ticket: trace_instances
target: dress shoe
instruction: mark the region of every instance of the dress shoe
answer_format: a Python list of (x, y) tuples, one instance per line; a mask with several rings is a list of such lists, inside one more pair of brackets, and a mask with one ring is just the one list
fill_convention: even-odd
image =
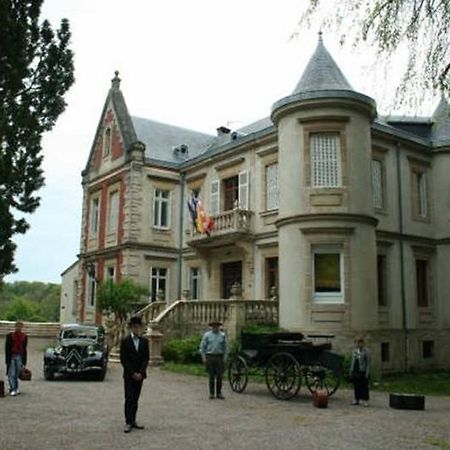
[(226, 398), (221, 394), (217, 394), (216, 398), (219, 399), (223, 400)]
[(214, 399), (215, 397), (215, 396), (211, 394), (210, 396), (209, 394), (209, 399)]
[(133, 423), (135, 424), (132, 424), (132, 428), (140, 430), (143, 430), (145, 427), (141, 425), (136, 424), (138, 423)]
[(126, 424), (124, 428), (124, 433), (130, 433), (132, 429), (132, 425), (128, 424)]

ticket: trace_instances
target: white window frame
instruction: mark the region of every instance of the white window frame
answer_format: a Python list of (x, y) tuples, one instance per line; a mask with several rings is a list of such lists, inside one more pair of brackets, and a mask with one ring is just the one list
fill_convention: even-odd
[[(117, 232), (118, 227), (119, 215), (119, 207), (120, 199), (118, 190), (110, 192), (109, 197), (108, 220), (108, 232), (113, 233)], [(113, 199), (115, 200), (113, 205)]]
[[(164, 297), (164, 301), (167, 302), (168, 291), (169, 287), (169, 269), (164, 267), (158, 267), (154, 266), (150, 268), (150, 293), (151, 301), (159, 301), (158, 298), (158, 294), (160, 290), (160, 280), (164, 279), (165, 281)], [(153, 284), (153, 279), (157, 280), (156, 281), (156, 292), (153, 292), (152, 286)], [(165, 274), (163, 277), (160, 273), (161, 270), (165, 270)], [(155, 275), (153, 275), (153, 271), (156, 271)], [(154, 296), (154, 300), (153, 299)]]
[(95, 309), (97, 284), (95, 277), (91, 276), (87, 273), (87, 286), (86, 293), (87, 291), (86, 301), (88, 308), (93, 309)]
[[(200, 299), (201, 289), (201, 269), (198, 267), (191, 267), (190, 269), (189, 278), (191, 297), (191, 299), (196, 300)], [(194, 287), (194, 281), (196, 281), (197, 291), (198, 292), (195, 292)], [(194, 271), (197, 271), (195, 275)]]
[[(342, 186), (342, 153), (340, 142), (340, 132), (315, 132), (310, 134), (310, 153), (311, 175), (311, 188), (338, 188)], [(333, 149), (325, 139), (333, 139), (335, 145)], [(333, 151), (335, 154), (333, 158)]]
[(278, 173), (278, 162), (273, 163), (265, 166), (266, 184), (266, 211), (274, 210), (278, 209), (279, 205), (279, 196)]
[[(153, 194), (153, 227), (157, 229), (169, 229), (171, 221), (171, 192), (168, 190), (155, 188)], [(165, 203), (167, 207), (167, 224), (162, 224), (162, 217), (161, 212), (163, 203)], [(163, 197), (163, 193), (167, 193), (167, 198)]]
[(97, 236), (99, 231), (100, 207), (100, 197), (96, 197), (91, 199), (90, 215), (90, 234), (96, 237)]
[(383, 161), (373, 158), (371, 164), (372, 189), (373, 195), (373, 205), (375, 209), (384, 209), (384, 188), (383, 184), (384, 178), (383, 172), (384, 170)]
[(115, 282), (115, 266), (113, 265), (107, 265), (105, 268), (105, 281), (110, 281)]
[[(314, 303), (320, 303), (343, 304), (345, 301), (344, 289), (345, 291), (344, 268), (344, 259), (342, 246), (336, 245), (316, 245), (312, 247), (312, 285), (313, 299)], [(340, 292), (315, 292), (315, 254), (339, 254), (340, 276)]]
[(418, 209), (418, 215), (422, 218), (426, 218), (428, 215), (427, 191), (427, 180), (425, 172), (416, 172), (417, 178)]

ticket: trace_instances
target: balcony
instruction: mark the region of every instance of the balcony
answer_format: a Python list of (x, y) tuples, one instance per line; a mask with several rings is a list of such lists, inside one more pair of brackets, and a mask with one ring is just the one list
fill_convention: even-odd
[(223, 245), (227, 245), (237, 241), (243, 240), (247, 241), (252, 239), (253, 231), (252, 217), (254, 212), (236, 208), (232, 210), (224, 212), (212, 217), (214, 221), (214, 227), (210, 234), (200, 233), (193, 228), (185, 231), (188, 235), (187, 242), (189, 246), (201, 248), (214, 247)]

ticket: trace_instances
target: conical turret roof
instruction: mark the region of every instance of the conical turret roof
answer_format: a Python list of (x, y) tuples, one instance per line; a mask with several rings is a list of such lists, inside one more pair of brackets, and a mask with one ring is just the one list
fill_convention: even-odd
[(299, 82), (293, 92), (293, 94), (304, 92), (327, 90), (353, 90), (351, 86), (330, 54), (324, 46), (321, 34), (319, 32), (319, 40), (315, 51), (310, 59), (306, 68)]
[(448, 144), (450, 141), (450, 107), (449, 103), (442, 93), (440, 101), (437, 107), (432, 116), (432, 123), (433, 121), (431, 137), (433, 144), (439, 146), (439, 145)]

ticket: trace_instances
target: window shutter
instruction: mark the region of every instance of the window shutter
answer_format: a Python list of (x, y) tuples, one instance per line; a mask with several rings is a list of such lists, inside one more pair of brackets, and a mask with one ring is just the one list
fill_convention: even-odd
[(248, 171), (243, 171), (239, 173), (238, 201), (239, 208), (244, 210), (248, 210), (249, 204), (249, 175)]
[(211, 182), (210, 197), (210, 214), (213, 216), (218, 215), (220, 211), (220, 207), (219, 202), (220, 197), (219, 194), (220, 194), (219, 189), (220, 185), (219, 180), (215, 180)]
[(341, 160), (339, 140), (339, 134), (335, 133), (317, 133), (311, 135), (310, 142), (311, 166), (311, 179), (312, 187), (339, 187), (341, 184)]
[(419, 173), (418, 176), (419, 201), (419, 215), (422, 217), (426, 217), (428, 213), (427, 208), (427, 190), (426, 177), (425, 173)]
[(383, 208), (383, 196), (382, 173), (382, 162), (378, 160), (374, 159), (372, 162), (372, 176), (373, 198), (373, 203), (375, 208)]

